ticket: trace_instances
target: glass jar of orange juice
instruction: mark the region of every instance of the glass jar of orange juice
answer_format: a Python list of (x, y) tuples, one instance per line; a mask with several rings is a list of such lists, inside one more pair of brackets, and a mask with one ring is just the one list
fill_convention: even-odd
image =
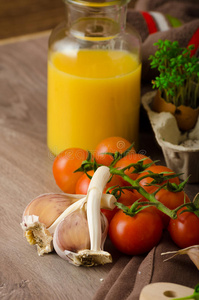
[(140, 100), (141, 57), (140, 50), (141, 41), (139, 35), (131, 29), (126, 27), (127, 0), (95, 0), (91, 1), (77, 0), (66, 0), (67, 14), (66, 21), (53, 30), (49, 40), (48, 67), (48, 85), (47, 136), (48, 146), (51, 152), (56, 155), (67, 148), (75, 147), (87, 149), (92, 151), (102, 139), (112, 136), (120, 136), (127, 139), (131, 142), (135, 142), (135, 148), (138, 142), (138, 135)]

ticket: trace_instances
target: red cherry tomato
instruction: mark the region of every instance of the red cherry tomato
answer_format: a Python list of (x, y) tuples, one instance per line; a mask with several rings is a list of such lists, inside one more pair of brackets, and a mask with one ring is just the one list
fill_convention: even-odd
[(139, 199), (131, 190), (123, 189), (123, 193), (122, 191), (120, 198), (119, 196), (118, 202), (119, 202), (125, 205), (125, 206), (129, 206), (133, 204), (133, 203)]
[[(184, 191), (178, 192), (173, 192), (163, 189), (161, 189), (155, 196), (155, 198), (167, 207), (172, 210), (175, 209), (184, 203), (187, 203), (191, 201)], [(161, 217), (165, 228), (168, 226), (170, 219), (171, 218), (159, 210), (157, 210), (158, 213)]]
[[(170, 172), (172, 173), (168, 175), (176, 174), (171, 170), (171, 169), (165, 166), (159, 165), (152, 165), (152, 166), (146, 169), (142, 174), (138, 175), (137, 179), (138, 179), (145, 175), (149, 174), (147, 171), (149, 170), (153, 172), (153, 173)], [(141, 180), (140, 179), (140, 184), (148, 193), (152, 193), (159, 188), (156, 186), (148, 186), (153, 180), (150, 176), (145, 178)], [(179, 178), (177, 177), (175, 177), (168, 180), (169, 182), (179, 184), (180, 182)], [(136, 190), (134, 191), (137, 196), (144, 200), (144, 197), (139, 193)], [(159, 185), (160, 186), (166, 183), (166, 181), (163, 182), (155, 185)], [(163, 175), (166, 176), (167, 174)]]
[[(95, 150), (94, 157), (97, 163), (100, 164), (104, 165), (109, 166), (113, 160), (112, 156), (110, 155), (102, 154), (108, 152), (113, 153), (118, 152), (122, 153), (126, 150), (131, 146), (131, 143), (125, 139), (121, 137), (109, 137), (100, 142), (97, 146)], [(133, 147), (131, 150), (131, 153), (135, 153), (135, 149)]]
[[(90, 178), (88, 177), (86, 173), (84, 173), (78, 180), (76, 184), (75, 191), (76, 194), (82, 194), (86, 195), (87, 193), (90, 182)], [(88, 175), (91, 176), (93, 176), (94, 172), (93, 170), (89, 171), (88, 170)]]
[[(90, 178), (86, 175), (88, 174), (83, 174), (79, 179), (76, 184), (75, 193), (78, 194), (87, 194), (88, 189), (90, 182)], [(105, 192), (109, 187), (116, 186), (123, 186), (123, 181), (121, 177), (116, 175), (114, 175), (111, 180), (111, 181), (107, 183), (105, 188), (104, 191)], [(93, 170), (87, 172), (91, 176), (93, 176), (94, 172)]]
[(66, 193), (75, 193), (75, 187), (78, 180), (81, 176), (82, 176), (83, 172), (79, 172), (75, 173), (73, 172), (80, 167), (82, 162), (86, 159), (88, 154), (85, 150), (78, 148), (69, 148), (59, 154), (55, 159), (53, 165), (53, 174), (56, 182), (60, 189)]
[[(117, 186), (122, 187), (123, 185), (123, 181), (122, 177), (121, 177), (117, 175), (113, 175), (111, 181), (106, 184), (105, 191), (105, 193), (107, 189), (113, 187), (113, 186)], [(110, 193), (112, 190), (111, 188)]]
[(118, 210), (116, 206), (113, 210), (103, 209), (101, 209), (101, 212), (105, 215), (107, 219), (109, 224), (110, 224), (111, 221), (115, 214)]
[[(130, 154), (132, 153), (129, 154), (121, 159), (116, 163), (115, 168), (116, 168), (120, 169), (125, 167), (131, 164), (139, 163), (138, 162), (139, 160), (144, 159), (145, 159), (143, 163), (144, 165), (154, 162), (151, 159), (144, 155), (137, 153)], [(138, 173), (131, 173), (135, 170), (134, 167), (130, 167), (132, 168), (126, 170), (125, 173), (127, 175), (133, 180), (134, 180), (138, 177)]]
[(184, 212), (181, 214), (179, 213), (185, 210), (185, 206), (178, 211), (177, 215), (178, 215), (177, 219), (173, 220), (173, 219), (170, 220), (168, 228), (170, 235), (172, 239), (180, 248), (184, 248), (189, 247), (195, 245), (199, 245), (199, 217), (198, 217), (192, 212)]
[(161, 218), (152, 207), (143, 210), (138, 213), (132, 217), (127, 215), (121, 210), (116, 213), (112, 219), (109, 226), (109, 236), (112, 242), (118, 250), (125, 254), (132, 255), (139, 255), (147, 252), (151, 250), (154, 246), (158, 244), (162, 235), (162, 231), (163, 227)]
[[(123, 192), (118, 200), (118, 202), (124, 204), (126, 206), (130, 206), (137, 200), (138, 200), (137, 196), (132, 192), (128, 190), (123, 190)], [(108, 221), (110, 225), (110, 222), (116, 213), (116, 212), (120, 210), (116, 206), (113, 210), (103, 209), (100, 210), (104, 213), (108, 220)]]

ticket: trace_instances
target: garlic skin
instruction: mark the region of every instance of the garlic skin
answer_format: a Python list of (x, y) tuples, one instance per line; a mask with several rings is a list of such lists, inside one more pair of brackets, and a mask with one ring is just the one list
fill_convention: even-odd
[(199, 270), (199, 245), (194, 245), (192, 246), (178, 250), (179, 251), (171, 251), (163, 253), (160, 254), (162, 255), (166, 255), (171, 254), (173, 255), (166, 259), (163, 261), (167, 261), (173, 258), (178, 255), (182, 255), (187, 254), (193, 263), (194, 263), (198, 270)]
[[(106, 217), (100, 212), (101, 203), (101, 199), (103, 196), (103, 190), (110, 177), (109, 167), (101, 166), (95, 172), (91, 180), (85, 202), (77, 209), (72, 213), (66, 216), (57, 226), (54, 233), (53, 240), (54, 249), (60, 257), (77, 266), (83, 265), (88, 267), (112, 262), (112, 258), (109, 252), (103, 251), (104, 244), (108, 230), (108, 222)], [(109, 208), (113, 208), (113, 201), (116, 202), (116, 198), (110, 194), (106, 196), (112, 196)]]

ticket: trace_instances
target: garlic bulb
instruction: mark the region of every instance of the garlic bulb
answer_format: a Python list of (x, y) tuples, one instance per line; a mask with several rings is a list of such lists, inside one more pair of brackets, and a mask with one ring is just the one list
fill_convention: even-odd
[[(50, 253), (53, 249), (53, 235), (57, 225), (61, 222), (63, 218), (80, 208), (87, 202), (87, 196), (83, 195), (71, 194), (60, 194), (51, 193), (47, 194), (44, 194), (37, 197), (30, 202), (25, 209), (23, 215), (21, 226), (24, 232), (24, 234), (30, 245), (37, 244), (37, 251), (39, 255), (43, 255), (45, 253)], [(114, 203), (116, 200), (114, 196), (106, 194), (103, 194), (101, 198), (101, 208), (107, 208), (112, 209), (115, 207)]]
[[(71, 263), (77, 266), (83, 265), (86, 266), (91, 266), (113, 262), (112, 261), (111, 255), (107, 252), (103, 250), (105, 240), (107, 235), (108, 227), (108, 222), (105, 216), (100, 211), (100, 204), (104, 188), (110, 177), (109, 167), (102, 166), (97, 169), (91, 180), (85, 202), (82, 202), (80, 206), (72, 213), (68, 215), (58, 224), (54, 233), (53, 240), (54, 247), (57, 254)], [(109, 203), (109, 207), (113, 208), (113, 203)], [(114, 197), (112, 201), (116, 201), (115, 197)]]

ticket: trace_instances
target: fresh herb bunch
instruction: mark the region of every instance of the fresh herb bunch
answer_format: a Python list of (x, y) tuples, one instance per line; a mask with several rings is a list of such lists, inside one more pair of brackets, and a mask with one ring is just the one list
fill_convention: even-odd
[(168, 40), (157, 40), (159, 41), (153, 44), (159, 47), (154, 56), (152, 55), (149, 57), (151, 68), (157, 68), (159, 72), (159, 76), (155, 78), (152, 82), (153, 84), (153, 88), (157, 88), (161, 91), (162, 97), (166, 102), (174, 104), (177, 107), (183, 105), (188, 106), (194, 109), (199, 108), (199, 59), (195, 56), (191, 56), (191, 52), (194, 48), (194, 45), (191, 45), (186, 48), (180, 48), (178, 41), (172, 42)]

